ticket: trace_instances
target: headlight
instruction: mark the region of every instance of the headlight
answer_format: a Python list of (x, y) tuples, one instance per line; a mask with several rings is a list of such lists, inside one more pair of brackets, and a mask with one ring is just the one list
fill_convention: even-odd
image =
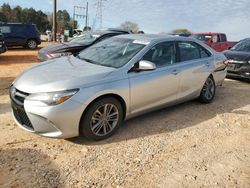
[(33, 94), (29, 96), (29, 100), (38, 101), (42, 102), (48, 105), (56, 105), (60, 104), (64, 102), (70, 98), (74, 95), (80, 90), (78, 89), (75, 89), (71, 90), (61, 91), (55, 92), (43, 93), (39, 93)]
[(60, 57), (72, 55), (72, 53), (70, 52), (66, 52), (62, 53), (55, 53), (49, 54), (46, 56), (50, 59), (59, 58)]

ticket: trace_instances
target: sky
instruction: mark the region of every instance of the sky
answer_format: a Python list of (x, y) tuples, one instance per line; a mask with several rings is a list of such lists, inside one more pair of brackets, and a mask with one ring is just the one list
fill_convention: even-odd
[[(141, 29), (147, 33), (153, 33), (168, 32), (177, 28), (186, 28), (193, 32), (225, 32), (227, 35), (229, 40), (240, 40), (247, 37), (250, 37), (250, 13), (249, 9), (250, 5), (250, 0), (181, 0), (104, 0), (103, 13), (103, 27), (115, 27), (120, 26), (120, 24), (126, 21), (131, 21), (137, 23)], [(32, 7), (37, 10), (41, 9), (46, 12), (52, 12), (53, 9), (52, 0), (0, 0), (0, 4), (8, 3), (12, 6), (19, 5), (24, 8), (28, 8)], [(57, 0), (58, 9), (66, 9), (73, 18), (73, 6), (85, 6), (87, 1), (87, 0)], [(89, 21), (90, 25), (92, 27), (96, 13), (97, 0), (88, 0), (89, 3), (89, 14), (90, 18)], [(81, 28), (83, 28), (85, 21), (78, 18), (78, 22)]]

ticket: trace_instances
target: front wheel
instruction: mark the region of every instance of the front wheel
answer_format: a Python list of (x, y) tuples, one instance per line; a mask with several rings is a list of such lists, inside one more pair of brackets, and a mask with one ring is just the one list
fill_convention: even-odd
[(80, 134), (84, 136), (90, 140), (100, 140), (105, 139), (109, 137), (118, 129), (121, 124), (123, 120), (123, 109), (120, 103), (117, 99), (108, 97), (107, 98), (103, 98), (96, 101), (92, 104), (90, 106), (87, 110), (83, 115), (80, 125)]
[(209, 77), (208, 77), (204, 85), (200, 94), (199, 101), (203, 103), (211, 103), (213, 101), (215, 94), (216, 88), (214, 80), (211, 76)]

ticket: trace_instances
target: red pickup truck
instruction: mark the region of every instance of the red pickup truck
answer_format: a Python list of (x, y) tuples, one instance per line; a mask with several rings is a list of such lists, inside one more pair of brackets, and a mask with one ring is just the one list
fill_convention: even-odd
[(234, 46), (237, 42), (231, 42), (227, 41), (227, 38), (225, 33), (217, 33), (209, 32), (205, 32), (203, 33), (196, 33), (192, 35), (195, 38), (202, 41), (211, 47), (215, 50), (219, 52), (221, 52), (225, 50), (227, 50)]

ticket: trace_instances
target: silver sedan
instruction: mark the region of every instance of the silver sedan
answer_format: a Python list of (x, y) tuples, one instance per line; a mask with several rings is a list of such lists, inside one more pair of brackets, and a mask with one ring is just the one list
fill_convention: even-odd
[(46, 137), (67, 138), (82, 135), (92, 140), (100, 140), (109, 137), (117, 130), (124, 120), (153, 110), (172, 105), (196, 98), (203, 103), (211, 103), (214, 97), (217, 85), (221, 85), (226, 75), (226, 59), (224, 55), (216, 52), (207, 46), (192, 38), (158, 35), (122, 35), (105, 40), (86, 49), (77, 56), (68, 56), (46, 62), (33, 67), (26, 71), (15, 80), (10, 89), (10, 95), (14, 120), (23, 129)]

